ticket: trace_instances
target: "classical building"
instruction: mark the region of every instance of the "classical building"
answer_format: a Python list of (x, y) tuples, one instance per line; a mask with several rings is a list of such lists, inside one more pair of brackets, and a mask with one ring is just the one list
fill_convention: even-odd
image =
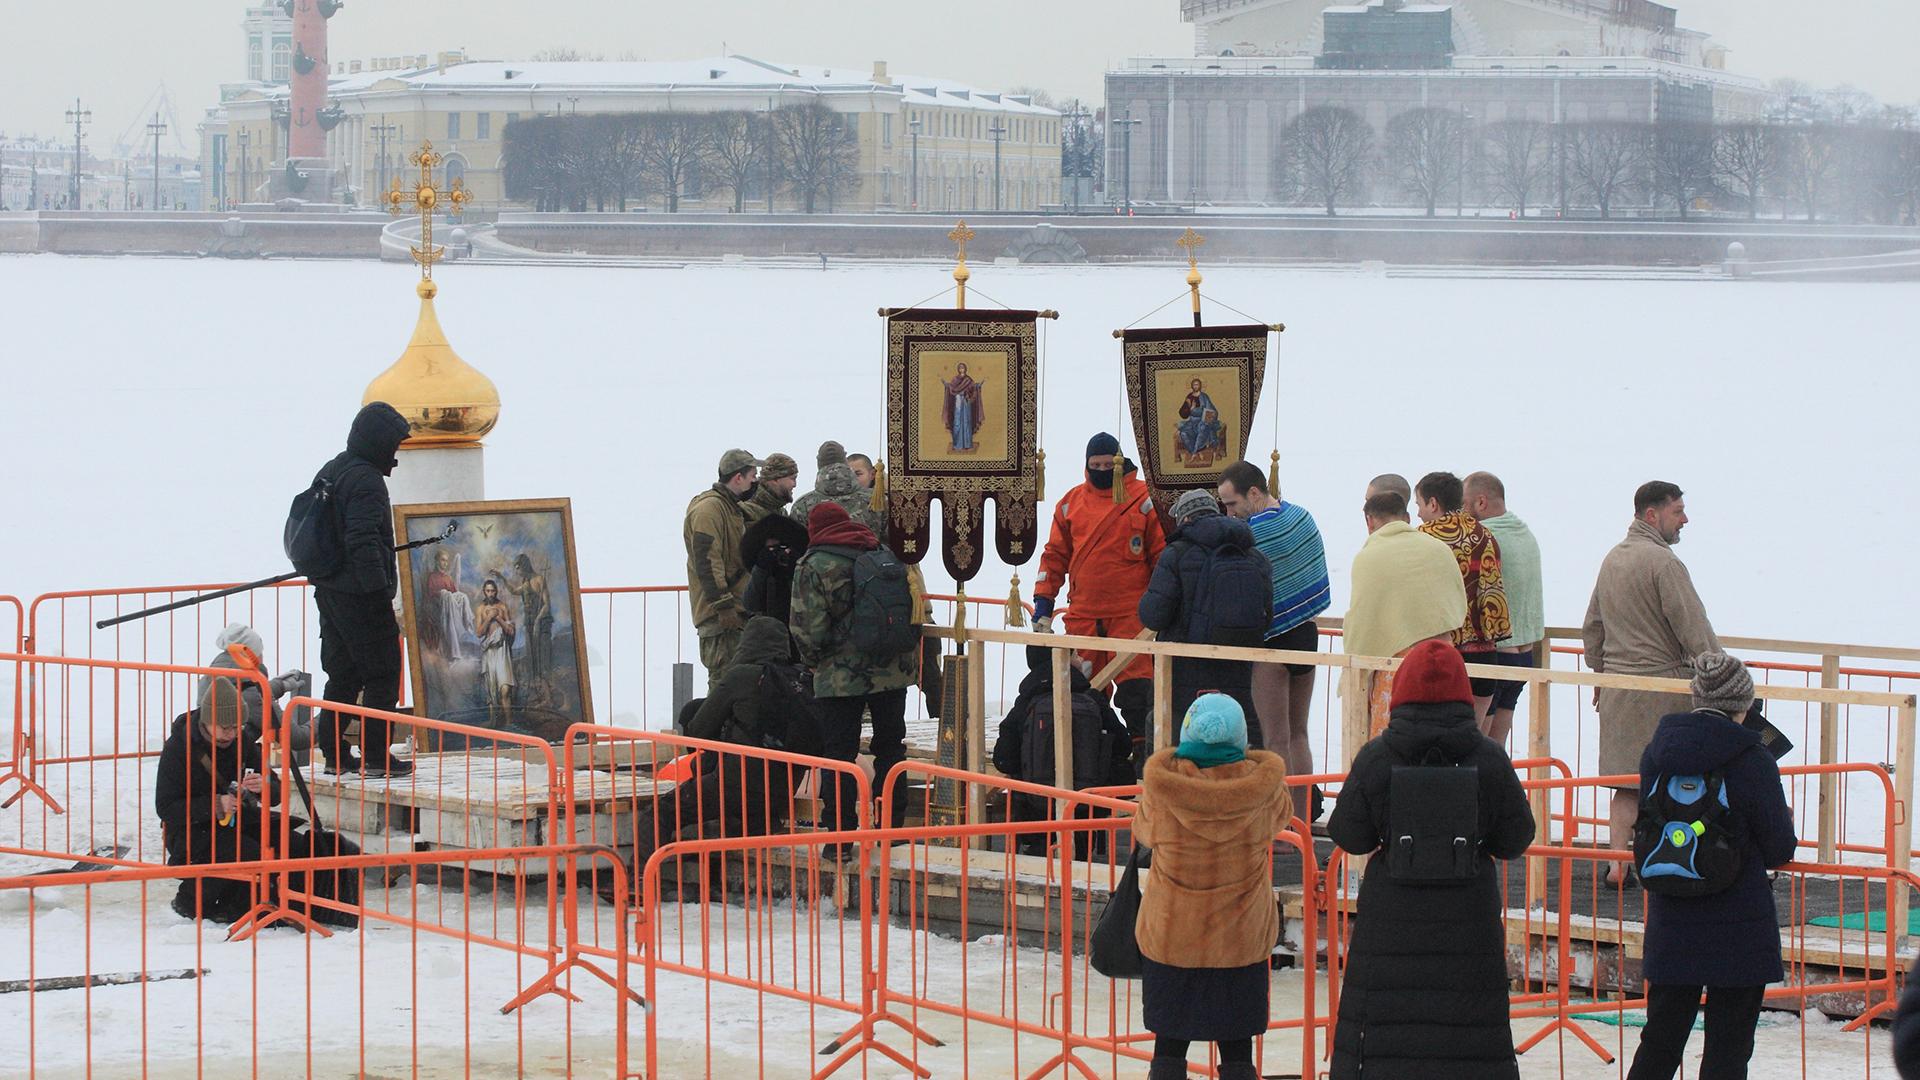
[(1475, 126), (1522, 119), (1563, 126), (1595, 121), (1736, 121), (1762, 118), (1768, 98), (1760, 82), (1725, 71), (1727, 51), (1704, 34), (1677, 26), (1675, 9), (1645, 0), (1471, 0), (1418, 4), (1389, 0), (1330, 5), (1323, 0), (1182, 0), (1182, 16), (1195, 25), (1195, 57), (1131, 59), (1106, 77), (1109, 199), (1121, 199), (1128, 179), (1135, 202), (1256, 205), (1285, 201), (1289, 192), (1278, 162), (1287, 126), (1304, 111), (1328, 104), (1360, 113), (1379, 136), (1394, 117), (1413, 108), (1451, 109)]
[[(424, 138), (446, 156), (449, 178), (460, 178), (482, 208), (507, 204), (500, 166), (505, 132), (512, 123), (536, 116), (666, 112), (765, 111), (818, 100), (845, 118), (859, 147), (858, 188), (832, 207), (841, 211), (974, 211), (995, 209), (995, 177), (1003, 210), (1033, 209), (1060, 199), (1060, 115), (1025, 96), (986, 90), (943, 79), (890, 75), (882, 62), (869, 71), (785, 65), (739, 56), (675, 62), (483, 62), (450, 53), (367, 63), (336, 64), (327, 90), (326, 154), (333, 166), (335, 188), (360, 205), (371, 205)], [(289, 100), (285, 85), (259, 83), (237, 87), (221, 107), (217, 134), (224, 152), (225, 190), (251, 202), (284, 157)], [(731, 209), (731, 194), (700, 187), (681, 196), (681, 209)], [(776, 193), (776, 209), (793, 209), (785, 193)], [(751, 201), (765, 208), (764, 190)]]

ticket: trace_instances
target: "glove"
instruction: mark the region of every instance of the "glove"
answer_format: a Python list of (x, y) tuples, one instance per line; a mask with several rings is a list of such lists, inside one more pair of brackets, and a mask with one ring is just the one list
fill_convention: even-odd
[(305, 672), (298, 669), (290, 669), (271, 680), (269, 685), (276, 698), (290, 694), (303, 696), (311, 686), (311, 677)]
[(1041, 617), (1037, 616), (1031, 620), (1032, 632), (1040, 634), (1048, 634), (1053, 633), (1052, 616)]
[(1043, 621), (1050, 622), (1054, 609), (1054, 601), (1052, 597), (1036, 596), (1033, 603), (1033, 617), (1036, 622)]

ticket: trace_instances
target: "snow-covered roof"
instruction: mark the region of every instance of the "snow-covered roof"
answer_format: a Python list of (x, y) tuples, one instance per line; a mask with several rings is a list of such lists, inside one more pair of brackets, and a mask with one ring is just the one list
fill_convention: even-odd
[[(335, 97), (368, 90), (393, 80), (413, 90), (473, 93), (492, 91), (523, 93), (530, 91), (657, 91), (702, 89), (852, 92), (898, 95), (907, 105), (970, 108), (996, 112), (1053, 117), (1057, 111), (1032, 104), (1030, 98), (940, 78), (894, 77), (881, 82), (867, 68), (783, 64), (737, 55), (673, 61), (471, 61), (440, 67), (358, 73), (329, 79), (329, 95)], [(262, 97), (286, 97), (287, 86), (262, 88)]]

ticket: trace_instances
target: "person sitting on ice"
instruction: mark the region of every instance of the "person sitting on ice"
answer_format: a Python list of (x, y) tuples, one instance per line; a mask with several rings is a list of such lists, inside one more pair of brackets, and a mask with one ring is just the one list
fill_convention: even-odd
[[(995, 768), (1010, 779), (1057, 787), (1053, 717), (1054, 704), (1051, 650), (1040, 646), (1027, 646), (1028, 673), (1019, 684), (1017, 695), (1001, 722), (991, 756)], [(1073, 724), (1073, 788), (1077, 790), (1133, 784), (1131, 734), (1105, 697), (1093, 691), (1088, 677), (1077, 663), (1068, 663)], [(1047, 821), (1053, 812), (1048, 800), (1037, 795), (1013, 793), (1010, 804), (1010, 820)], [(1024, 854), (1046, 855), (1046, 834), (1020, 834), (1017, 847)], [(1084, 855), (1086, 833), (1077, 833), (1076, 851)], [(1074, 817), (1086, 817), (1085, 807), (1075, 807)], [(1103, 809), (1093, 816), (1109, 816)]]
[[(277, 847), (281, 836), (281, 787), (273, 777), (255, 771), (261, 764), (262, 748), (241, 738), (247, 723), (245, 698), (233, 678), (211, 678), (199, 695), (196, 707), (176, 718), (160, 754), (155, 781), (154, 808), (161, 822), (168, 865), (181, 866), (253, 861), (263, 858), (263, 836)], [(246, 913), (254, 900), (249, 878), (183, 878), (172, 909), (182, 916), (229, 924)], [(305, 834), (291, 830), (286, 849), (275, 853), (290, 858), (307, 858), (312, 850)]]
[[(270, 715), (276, 739), (284, 723), (288, 732), (286, 739), (296, 764), (304, 765), (310, 753), (312, 742), (309, 705), (283, 712), (278, 702), (289, 695), (304, 696), (311, 692), (312, 675), (298, 669), (290, 669), (268, 680), (270, 699), (264, 702), (265, 713)], [(218, 634), (214, 643), (215, 652), (205, 666), (226, 670), (253, 670), (265, 675), (264, 646), (260, 633), (247, 624), (236, 622), (228, 625)], [(263, 700), (259, 685), (248, 679), (239, 683), (244, 703), (245, 725), (242, 736), (244, 744), (251, 745), (262, 739)], [(214, 677), (202, 676), (196, 689), (197, 694), (204, 694)]]

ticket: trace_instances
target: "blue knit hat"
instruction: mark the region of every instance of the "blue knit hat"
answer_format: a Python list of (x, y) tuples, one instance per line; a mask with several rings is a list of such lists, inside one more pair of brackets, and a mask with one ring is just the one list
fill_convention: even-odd
[(1100, 432), (1091, 438), (1087, 444), (1086, 457), (1110, 457), (1120, 452), (1120, 444), (1117, 438), (1108, 432)]
[(1188, 709), (1181, 728), (1180, 742), (1230, 746), (1242, 751), (1247, 749), (1248, 741), (1245, 715), (1241, 705), (1230, 696), (1218, 693), (1209, 693), (1199, 696)]

